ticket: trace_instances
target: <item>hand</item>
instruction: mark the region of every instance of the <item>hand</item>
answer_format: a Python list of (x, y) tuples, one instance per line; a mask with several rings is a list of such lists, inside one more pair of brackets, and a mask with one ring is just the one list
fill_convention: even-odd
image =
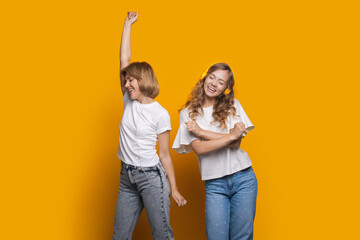
[(187, 129), (188, 131), (193, 133), (196, 137), (199, 137), (201, 130), (201, 129), (196, 122), (197, 121), (189, 121), (184, 123), (187, 125)]
[[(242, 138), (240, 137), (239, 139), (234, 141), (228, 145), (226, 146), (229, 148), (235, 149), (240, 147), (241, 141)], [(230, 131), (230, 134), (233, 130), (232, 128)]]
[(231, 130), (230, 134), (234, 139), (238, 139), (241, 138), (242, 135), (246, 130), (245, 126), (243, 122), (238, 122), (233, 126), (235, 127)]
[(126, 24), (130, 24), (131, 25), (137, 21), (138, 17), (138, 12), (128, 12), (125, 22)]
[(185, 206), (187, 202), (183, 196), (177, 191), (172, 191), (172, 197), (176, 203), (179, 207), (184, 206)]

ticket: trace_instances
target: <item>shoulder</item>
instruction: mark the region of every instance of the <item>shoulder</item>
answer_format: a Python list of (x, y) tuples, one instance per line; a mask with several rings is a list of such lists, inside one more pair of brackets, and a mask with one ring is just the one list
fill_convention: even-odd
[(234, 106), (237, 110), (240, 109), (238, 110), (242, 109), (242, 106), (239, 100), (234, 98)]
[(123, 96), (122, 101), (123, 99), (124, 103), (127, 103), (130, 99), (130, 97), (128, 91), (126, 91)]
[(234, 106), (239, 106), (240, 105), (241, 106), (240, 102), (239, 101), (239, 100), (234, 98)]
[(153, 113), (160, 117), (169, 116), (170, 116), (167, 110), (162, 106), (161, 105), (160, 103), (156, 101), (153, 106)]
[(185, 108), (180, 111), (180, 117), (187, 118), (189, 117), (189, 111), (188, 107)]
[(189, 111), (188, 107), (185, 108), (180, 111), (180, 114), (188, 114), (189, 112)]

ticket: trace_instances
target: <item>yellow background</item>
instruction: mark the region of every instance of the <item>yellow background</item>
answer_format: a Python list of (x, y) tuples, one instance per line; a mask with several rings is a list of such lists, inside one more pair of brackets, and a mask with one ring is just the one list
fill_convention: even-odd
[[(36, 1), (7, 2), (1, 4), (1, 151), (1, 224), (0, 239), (17, 239), (88, 240), (111, 239), (119, 178), (120, 161), (116, 158), (119, 125), (122, 113), (122, 105), (118, 74), (119, 70), (118, 54), (123, 22), (128, 10), (139, 10), (139, 21), (134, 25), (132, 39), (133, 61), (147, 61), (152, 64), (159, 80), (161, 92), (157, 100), (169, 111), (172, 121), (171, 144), (176, 134), (179, 120), (177, 111), (186, 100), (202, 71), (211, 63), (226, 62), (233, 68), (236, 81), (236, 95), (256, 128), (246, 136), (242, 146), (252, 159), (259, 184), (255, 230), (255, 240), (319, 239), (359, 239), (359, 125), (359, 8), (354, 1), (188, 1)], [(189, 200), (186, 208), (171, 207), (171, 222), (176, 239), (205, 239), (204, 191), (195, 154), (180, 155), (172, 151), (179, 190)], [(143, 214), (134, 234), (134, 239), (150, 239), (150, 228)]]

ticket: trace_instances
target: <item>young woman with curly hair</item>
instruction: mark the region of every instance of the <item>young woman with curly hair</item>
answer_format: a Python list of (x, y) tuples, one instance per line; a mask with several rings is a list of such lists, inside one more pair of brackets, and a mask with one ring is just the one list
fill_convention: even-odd
[(172, 148), (181, 153), (187, 153), (194, 150), (198, 157), (201, 175), (205, 182), (206, 200), (205, 204), (206, 226), (207, 240), (223, 240), (232, 239), (243, 240), (253, 239), (253, 224), (255, 215), (257, 191), (257, 180), (249, 157), (245, 151), (241, 150), (240, 144), (246, 133), (254, 128), (238, 100), (234, 98), (234, 78), (230, 67), (224, 63), (217, 63), (205, 71), (193, 90), (189, 99), (180, 113), (180, 126)]
[[(120, 77), (123, 96), (124, 108), (120, 127), (118, 156), (121, 161), (121, 171), (120, 184), (116, 207), (113, 240), (120, 240), (131, 239), (133, 231), (144, 207), (152, 231), (153, 239), (161, 240), (174, 239), (172, 230), (170, 226), (170, 194), (178, 206), (184, 206), (186, 201), (177, 189), (174, 170), (170, 153), (169, 144), (171, 126), (169, 113), (154, 99), (159, 93), (159, 85), (152, 67), (146, 62), (131, 62), (130, 34), (132, 24), (138, 20), (138, 12), (129, 12), (124, 24), (120, 50)], [(157, 141), (159, 146), (159, 154), (157, 154), (156, 147)]]

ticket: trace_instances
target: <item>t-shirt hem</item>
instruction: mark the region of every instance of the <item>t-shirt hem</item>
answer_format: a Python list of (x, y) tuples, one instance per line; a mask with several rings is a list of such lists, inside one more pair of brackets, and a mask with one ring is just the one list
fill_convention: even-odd
[(233, 174), (239, 171), (243, 170), (252, 166), (252, 164), (249, 164), (244, 167), (240, 167), (234, 170), (227, 173), (214, 174), (209, 176), (202, 176), (202, 179), (203, 181), (210, 180), (223, 177), (229, 175)]
[[(153, 163), (149, 164), (141, 164), (141, 165), (136, 163), (132, 161), (129, 161), (125, 160), (125, 158), (124, 157), (119, 155), (118, 153), (117, 156), (119, 159), (121, 161), (127, 164), (138, 167), (151, 167), (157, 165), (160, 161), (160, 160), (158, 157), (156, 161), (155, 160), (153, 165)], [(151, 161), (153, 161), (152, 159)]]

